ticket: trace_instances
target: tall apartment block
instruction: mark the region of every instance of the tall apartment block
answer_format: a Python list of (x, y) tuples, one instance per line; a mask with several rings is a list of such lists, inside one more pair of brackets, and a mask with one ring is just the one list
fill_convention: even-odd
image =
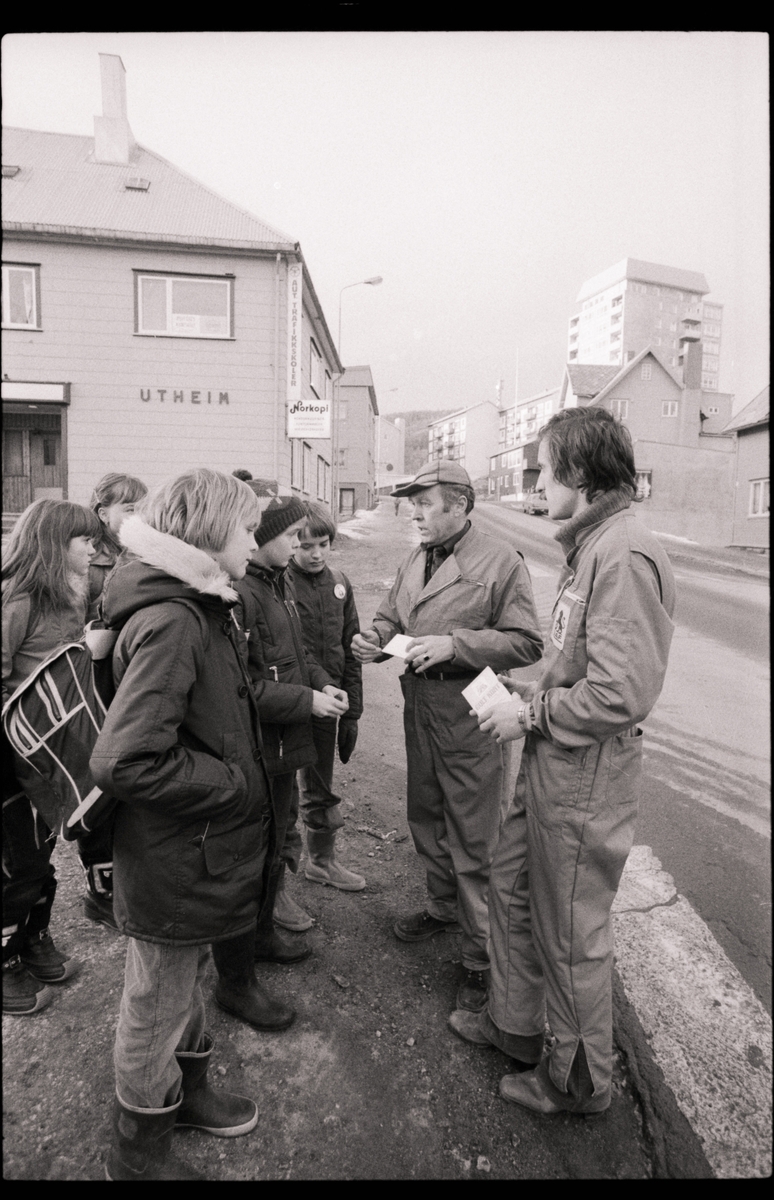
[(582, 284), (577, 300), (581, 309), (569, 320), (568, 363), (623, 365), (648, 346), (652, 347), (667, 366), (681, 373), (687, 343), (702, 341), (702, 389), (717, 391), (723, 306), (703, 300), (710, 290), (705, 277), (700, 273), (627, 258)]

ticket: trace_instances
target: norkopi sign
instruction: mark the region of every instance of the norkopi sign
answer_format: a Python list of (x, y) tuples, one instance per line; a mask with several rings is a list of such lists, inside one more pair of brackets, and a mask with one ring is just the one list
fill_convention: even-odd
[(313, 398), (306, 400), (299, 399), (288, 404), (288, 438), (329, 439), (331, 435), (330, 426), (330, 401)]

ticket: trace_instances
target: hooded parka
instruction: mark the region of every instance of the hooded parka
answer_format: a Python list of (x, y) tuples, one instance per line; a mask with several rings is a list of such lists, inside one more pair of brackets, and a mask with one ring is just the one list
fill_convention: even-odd
[(114, 847), (114, 909), (119, 929), (135, 939), (174, 945), (199, 945), (227, 939), (248, 931), (257, 919), (262, 888), (261, 872), (272, 830), (270, 787), (264, 766), (259, 718), (243, 659), (244, 636), (232, 614), (237, 597), (220, 567), (207, 553), (151, 528), (135, 515), (122, 524), (121, 540), (135, 558), (120, 564), (107, 581), (101, 610), (108, 625), (121, 630), (113, 656), (114, 678), (118, 689), (90, 761), (96, 783), (118, 798)]

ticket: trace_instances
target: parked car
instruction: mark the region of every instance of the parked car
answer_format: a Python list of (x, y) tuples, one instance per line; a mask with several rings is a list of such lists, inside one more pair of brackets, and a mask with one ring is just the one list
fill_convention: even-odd
[(533, 515), (546, 515), (548, 512), (548, 504), (543, 492), (531, 491), (526, 493), (523, 502), (523, 511), (528, 514)]

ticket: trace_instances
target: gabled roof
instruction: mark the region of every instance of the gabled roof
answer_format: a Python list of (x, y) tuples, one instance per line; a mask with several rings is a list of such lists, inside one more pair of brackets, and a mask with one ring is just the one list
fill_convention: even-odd
[(373, 387), (374, 384), (370, 366), (366, 365), (358, 366), (347, 366), (340, 380), (340, 386), (366, 386)]
[(339, 382), (339, 387), (364, 387), (368, 389), (370, 403), (374, 415), (379, 416), (378, 408), (374, 384), (370, 366), (366, 365), (345, 367)]
[(573, 394), (584, 399), (593, 397), (611, 380), (620, 372), (620, 366), (567, 363), (567, 371)]
[(647, 346), (633, 358), (623, 365), (567, 364), (560, 402), (564, 402), (568, 382), (574, 394), (580, 402), (597, 403), (606, 395), (649, 355), (677, 386), (682, 388), (682, 383), (652, 348)]
[(630, 258), (626, 258), (585, 282), (578, 293), (577, 300), (581, 301), (595, 295), (620, 281), (629, 280), (660, 285), (705, 295), (710, 290), (705, 276), (701, 273), (643, 261)]
[[(3, 179), (3, 228), (8, 231), (19, 230), (117, 235), (132, 240), (148, 240), (236, 246), (253, 249), (294, 251), (296, 245), (291, 237), (218, 195), (153, 152), (135, 144), (128, 165), (94, 161), (94, 138), (6, 127), (3, 132), (3, 163), (21, 168), (15, 176)], [(147, 190), (126, 189), (130, 178), (149, 182)]]
[(682, 389), (683, 385), (663, 362), (654, 350), (648, 345), (627, 363), (617, 369), (617, 374), (603, 386), (594, 398), (597, 403), (620, 382), (649, 355), (653, 358), (662, 370)]
[(770, 387), (766, 386), (762, 391), (732, 418), (724, 428), (723, 432), (730, 432), (768, 423), (770, 406)]

